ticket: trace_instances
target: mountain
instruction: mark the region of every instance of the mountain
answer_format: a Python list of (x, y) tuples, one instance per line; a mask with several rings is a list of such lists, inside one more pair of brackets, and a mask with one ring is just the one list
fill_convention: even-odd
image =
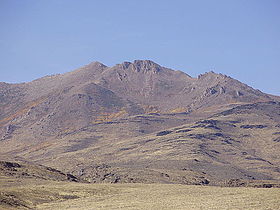
[(228, 76), (209, 72), (194, 78), (182, 72), (163, 67), (149, 60), (137, 60), (109, 67), (98, 62), (94, 62), (74, 71), (58, 75), (47, 76), (27, 83), (17, 84), (0, 83), (0, 158), (7, 160), (24, 160), (46, 165), (65, 171), (92, 182), (149, 182), (200, 184), (221, 184), (233, 179), (252, 180), (280, 180), (280, 157), (277, 153), (280, 143), (280, 98), (254, 89)]

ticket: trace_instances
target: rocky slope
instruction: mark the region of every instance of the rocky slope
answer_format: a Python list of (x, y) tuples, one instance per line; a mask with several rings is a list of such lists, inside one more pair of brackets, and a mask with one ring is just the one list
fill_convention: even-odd
[(263, 93), (227, 76), (210, 72), (201, 75), (195, 79), (180, 71), (175, 71), (161, 66), (151, 61), (136, 60), (132, 63), (127, 62), (111, 67), (95, 62), (69, 73), (44, 77), (28, 83), (18, 84), (0, 83), (0, 159), (23, 159), (36, 162), (71, 172), (92, 182), (142, 182), (193, 183), (218, 183), (230, 179), (280, 179), (279, 151), (280, 113), (279, 97)]

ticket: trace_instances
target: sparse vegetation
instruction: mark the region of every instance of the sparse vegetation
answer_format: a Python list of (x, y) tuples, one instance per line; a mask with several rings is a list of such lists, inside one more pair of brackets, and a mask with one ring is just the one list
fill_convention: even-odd
[[(279, 207), (279, 190), (280, 174), (280, 141), (279, 137), (280, 117), (280, 98), (263, 93), (224, 75), (208, 72), (195, 79), (186, 74), (163, 67), (151, 61), (136, 60), (132, 63), (128, 62), (111, 67), (95, 62), (73, 72), (38, 79), (28, 83), (18, 84), (0, 83), (0, 159), (9, 161), (0, 161), (0, 199), (2, 208), (71, 209), (205, 209), (213, 208), (254, 209)], [(249, 187), (264, 188), (270, 189), (254, 189)]]
[[(172, 209), (177, 210), (182, 209), (278, 209), (280, 205), (280, 188), (263, 189), (257, 188), (237, 188), (194, 186), (182, 185), (150, 184), (93, 184), (71, 183), (47, 181), (21, 180), (19, 185), (13, 180), (5, 180), (4, 184), (2, 179), (0, 182), (1, 189), (0, 198), (0, 209), (27, 209), (31, 208), (42, 209), (106, 209), (110, 210), (115, 209), (160, 209), (165, 210)], [(6, 185), (9, 181), (9, 186)]]

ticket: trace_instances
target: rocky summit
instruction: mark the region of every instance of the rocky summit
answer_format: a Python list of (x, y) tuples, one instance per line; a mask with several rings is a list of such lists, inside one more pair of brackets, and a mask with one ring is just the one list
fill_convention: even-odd
[[(265, 181), (273, 184), (265, 186), (276, 186), (280, 178), (280, 97), (267, 94), (252, 88), (228, 76), (209, 72), (194, 78), (181, 71), (166, 68), (149, 60), (137, 60), (133, 62), (126, 62), (110, 67), (96, 61), (72, 72), (44, 77), (27, 83), (15, 84), (0, 83), (0, 159), (6, 161), (30, 163), (55, 168), (74, 177), (89, 182), (168, 183), (215, 185), (259, 185)], [(61, 177), (66, 176), (59, 172)]]

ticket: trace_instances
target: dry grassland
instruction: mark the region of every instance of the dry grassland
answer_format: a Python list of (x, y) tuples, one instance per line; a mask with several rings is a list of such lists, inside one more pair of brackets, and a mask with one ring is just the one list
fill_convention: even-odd
[(22, 209), (32, 208), (39, 209), (92, 209), (96, 210), (101, 209), (157, 209), (161, 210), (168, 209), (255, 209), (280, 209), (280, 188), (274, 188), (265, 189), (257, 188), (234, 188), (201, 186), (180, 185), (172, 184), (91, 184), (45, 181), (28, 181), (24, 180), (15, 182), (16, 181), (7, 179), (0, 181), (1, 187), (0, 202), (0, 209), (13, 209), (17, 208)]

